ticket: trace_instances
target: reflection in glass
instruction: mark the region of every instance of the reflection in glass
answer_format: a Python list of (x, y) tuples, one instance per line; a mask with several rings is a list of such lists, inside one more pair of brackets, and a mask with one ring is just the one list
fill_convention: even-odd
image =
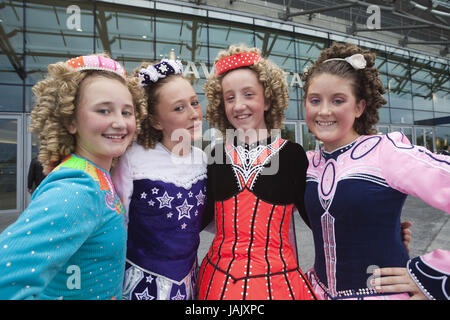
[(433, 106), (432, 95), (432, 78), (430, 68), (431, 61), (427, 60), (420, 59), (416, 57), (411, 57), (411, 67), (412, 89), (413, 101), (414, 109), (427, 110), (431, 111)]
[(409, 124), (413, 124), (413, 115), (411, 110), (390, 108), (391, 114), (391, 121), (392, 123)]
[(23, 87), (18, 85), (0, 85), (0, 112), (4, 111), (7, 112), (23, 112)]
[(387, 63), (388, 77), (387, 90), (389, 94), (390, 99), (389, 99), (391, 107), (412, 108), (412, 103), (411, 86), (409, 64), (409, 57), (401, 55), (395, 53), (387, 54)]
[(444, 125), (442, 126), (436, 126), (435, 129), (435, 133), (436, 137), (435, 140), (437, 152), (440, 153), (444, 150), (447, 150), (447, 147), (450, 146), (450, 125)]
[(5, 210), (16, 209), (17, 189), (17, 121), (9, 119), (0, 119), (0, 210)]

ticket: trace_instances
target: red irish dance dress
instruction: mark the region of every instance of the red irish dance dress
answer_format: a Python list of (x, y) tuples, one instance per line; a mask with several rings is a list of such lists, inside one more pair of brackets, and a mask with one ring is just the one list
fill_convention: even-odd
[(209, 251), (204, 259), (199, 272), (199, 299), (265, 300), (270, 299), (316, 299), (309, 283), (299, 267), (294, 250), (289, 239), (289, 231), (293, 209), (295, 205), (306, 220), (303, 201), (306, 177), (307, 159), (303, 148), (299, 145), (280, 138), (253, 146), (227, 143), (216, 147), (211, 154), (217, 161), (208, 166), (206, 219), (215, 215), (216, 234)]

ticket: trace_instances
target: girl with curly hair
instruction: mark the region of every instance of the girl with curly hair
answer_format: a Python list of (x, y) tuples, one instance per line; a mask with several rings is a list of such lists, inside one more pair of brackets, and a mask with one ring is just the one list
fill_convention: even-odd
[(295, 299), (313, 300), (315, 296), (299, 266), (289, 238), (291, 217), (294, 205), (305, 219), (304, 194), (307, 164), (307, 159), (303, 148), (298, 144), (282, 139), (279, 135), (289, 100), (285, 73), (277, 66), (262, 56), (259, 49), (239, 45), (220, 52), (215, 61), (216, 72), (207, 81), (204, 87), (209, 104), (207, 110), (207, 119), (212, 127), (217, 127), (226, 136), (223, 143), (217, 143), (210, 153), (214, 162), (208, 163), (207, 206), (204, 216), (204, 225), (215, 219), (215, 237), (199, 271), (199, 299), (236, 299), (240, 300)]
[(186, 300), (195, 299), (196, 293), (197, 251), (200, 239), (201, 217), (205, 206), (206, 182), (206, 158), (202, 150), (190, 144), (202, 136), (202, 110), (195, 92), (189, 81), (182, 76), (183, 70), (181, 62), (172, 57), (153, 65), (145, 62), (135, 71), (145, 89), (148, 117), (140, 121), (143, 129), (138, 136), (137, 141), (123, 156), (113, 172), (113, 181), (128, 213), (128, 229), (127, 258), (123, 297), (127, 300)]
[(125, 70), (115, 61), (105, 55), (89, 55), (71, 59), (66, 62), (59, 62), (48, 66), (49, 76), (32, 87), (37, 100), (32, 113), (31, 130), (39, 134), (40, 147), (39, 159), (47, 176), (33, 194), (30, 205), (20, 216), (16, 222), (3, 231), (0, 237), (0, 299), (110, 299), (121, 295), (125, 264), (126, 234), (123, 205), (115, 192), (109, 172), (114, 159), (121, 156), (139, 132), (136, 122), (145, 112), (143, 94), (136, 79), (126, 77)]
[[(400, 217), (403, 204), (408, 194), (418, 197), (438, 209), (450, 212), (450, 158), (434, 154), (422, 147), (412, 145), (400, 131), (378, 136), (374, 127), (378, 120), (378, 109), (386, 102), (382, 95), (386, 93), (374, 63), (375, 55), (354, 45), (337, 43), (322, 52), (318, 59), (303, 76), (304, 101), (306, 112), (306, 122), (310, 130), (324, 144), (320, 150), (307, 152), (309, 162), (305, 195), (305, 205), (313, 233), (315, 248), (315, 267), (307, 273), (317, 295), (322, 299), (409, 299), (408, 293), (399, 293), (398, 288), (384, 287), (381, 294), (371, 283), (373, 269), (388, 267), (405, 267), (409, 257), (402, 240)], [(420, 294), (420, 290), (411, 290), (414, 297)], [(399, 281), (391, 277), (383, 282), (387, 285), (390, 280)]]

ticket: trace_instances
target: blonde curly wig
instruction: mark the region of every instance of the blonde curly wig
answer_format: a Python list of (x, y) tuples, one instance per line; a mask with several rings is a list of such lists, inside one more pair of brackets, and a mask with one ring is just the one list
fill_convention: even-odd
[[(120, 81), (127, 86), (132, 96), (135, 109), (136, 129), (134, 141), (141, 130), (140, 123), (140, 119), (146, 117), (146, 103), (143, 90), (139, 85), (139, 80), (134, 77), (127, 77), (126, 80), (112, 72), (95, 70), (80, 70), (74, 69), (63, 62), (48, 65), (48, 76), (34, 85), (32, 89), (35, 96), (35, 103), (31, 115), (30, 131), (38, 134), (39, 146), (39, 151), (38, 160), (42, 163), (44, 174), (48, 174), (66, 157), (75, 151), (76, 143), (75, 135), (70, 134), (67, 128), (75, 117), (76, 108), (80, 93), (80, 87), (83, 81), (89, 77), (98, 76), (114, 79)], [(117, 162), (118, 159), (114, 159), (113, 164)], [(101, 56), (109, 57), (106, 53)]]
[[(382, 95), (386, 92), (382, 82), (379, 76), (379, 72), (375, 66), (375, 54), (367, 50), (365, 50), (353, 44), (338, 43), (334, 43), (331, 47), (322, 51), (320, 56), (308, 70), (302, 75), (304, 95), (304, 100), (306, 99), (310, 83), (314, 77), (323, 74), (328, 74), (335, 75), (350, 80), (357, 102), (363, 99), (366, 101), (366, 106), (362, 115), (355, 120), (353, 127), (358, 134), (363, 135), (375, 134), (376, 130), (375, 126), (379, 119), (378, 109), (387, 102)], [(346, 61), (338, 60), (323, 62), (328, 59), (335, 58), (345, 58), (355, 54), (362, 54), (366, 61), (366, 66), (364, 69), (356, 70)]]
[[(253, 70), (264, 87), (264, 91), (265, 99), (269, 102), (270, 108), (265, 114), (265, 123), (268, 130), (284, 128), (285, 111), (288, 107), (289, 102), (288, 87), (285, 72), (269, 60), (261, 56), (260, 60), (254, 64), (248, 67), (243, 67)], [(215, 127), (219, 129), (225, 137), (226, 129), (235, 129), (228, 120), (225, 113), (224, 103), (221, 83), (224, 76), (234, 70), (230, 70), (220, 75), (213, 73), (207, 80), (203, 88), (208, 102), (206, 114), (206, 119), (211, 127)], [(215, 60), (215, 64), (221, 59), (240, 53), (255, 52), (261, 55), (260, 49), (256, 48), (249, 48), (242, 44), (240, 46), (232, 45), (226, 50), (220, 52)]]

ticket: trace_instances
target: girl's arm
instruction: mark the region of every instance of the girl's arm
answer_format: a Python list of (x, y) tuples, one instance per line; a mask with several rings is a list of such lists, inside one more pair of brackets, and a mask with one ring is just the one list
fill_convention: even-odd
[[(11, 225), (0, 234), (0, 299), (39, 299), (41, 293), (88, 238), (98, 224), (96, 215), (99, 211), (99, 198), (95, 195), (98, 190), (94, 180), (80, 171), (66, 173), (61, 171), (53, 174), (39, 189), (27, 209), (23, 212), (15, 223)], [(63, 179), (57, 179), (63, 175)]]

